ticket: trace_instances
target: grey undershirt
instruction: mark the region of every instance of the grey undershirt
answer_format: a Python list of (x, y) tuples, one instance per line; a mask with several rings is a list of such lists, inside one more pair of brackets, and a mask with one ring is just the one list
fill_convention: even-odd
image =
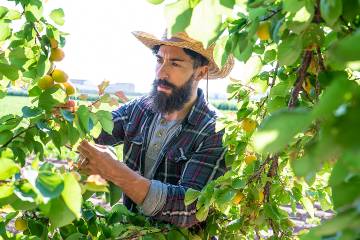
[(143, 202), (140, 206), (140, 208), (145, 215), (150, 216), (154, 216), (162, 209), (165, 204), (167, 195), (167, 185), (157, 180), (152, 179), (154, 172), (154, 168), (158, 159), (159, 154), (164, 145), (172, 138), (178, 129), (181, 125), (181, 121), (177, 120), (171, 121), (167, 121), (160, 115), (162, 114), (157, 114), (151, 124), (149, 130), (149, 139), (147, 142), (147, 150), (145, 158), (145, 163), (144, 176), (151, 180), (150, 188)]

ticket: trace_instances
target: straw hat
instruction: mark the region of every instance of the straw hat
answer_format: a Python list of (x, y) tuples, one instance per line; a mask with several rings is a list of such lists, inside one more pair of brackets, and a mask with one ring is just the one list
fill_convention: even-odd
[(202, 43), (189, 37), (185, 32), (180, 32), (175, 34), (168, 39), (166, 30), (164, 34), (161, 39), (158, 38), (151, 34), (139, 31), (134, 31), (132, 34), (146, 46), (151, 49), (157, 45), (166, 45), (173, 46), (190, 49), (200, 54), (209, 60), (209, 65), (208, 78), (211, 79), (224, 78), (229, 74), (232, 69), (234, 64), (234, 60), (232, 56), (228, 57), (226, 64), (222, 68), (218, 67), (214, 60), (213, 53), (214, 48), (216, 44), (213, 44), (206, 49), (204, 48)]

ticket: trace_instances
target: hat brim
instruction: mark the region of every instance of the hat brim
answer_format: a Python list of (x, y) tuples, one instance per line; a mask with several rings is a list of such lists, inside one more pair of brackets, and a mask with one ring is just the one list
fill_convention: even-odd
[(193, 42), (181, 40), (176, 41), (172, 40), (160, 39), (151, 34), (144, 32), (138, 31), (134, 31), (136, 32), (132, 32), (134, 36), (148, 48), (152, 49), (156, 46), (163, 45), (174, 46), (182, 48), (186, 48), (194, 51), (200, 54), (205, 57), (209, 61), (208, 76), (209, 79), (217, 79), (226, 77), (232, 69), (234, 64), (234, 60), (232, 56), (228, 57), (227, 61), (222, 68), (218, 67), (213, 58), (213, 51), (214, 45), (210, 46), (208, 49), (204, 49), (201, 43), (193, 41)]

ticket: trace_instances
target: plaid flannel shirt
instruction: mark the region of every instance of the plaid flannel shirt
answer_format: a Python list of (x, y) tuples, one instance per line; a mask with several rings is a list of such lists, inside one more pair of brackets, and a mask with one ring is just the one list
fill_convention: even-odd
[[(162, 149), (159, 155), (154, 173), (153, 179), (161, 181), (167, 185), (167, 196), (165, 205), (152, 219), (168, 222), (181, 227), (189, 227), (199, 223), (195, 217), (196, 209), (196, 202), (186, 207), (184, 203), (185, 192), (189, 188), (200, 190), (210, 181), (224, 174), (226, 170), (224, 158), (226, 149), (222, 144), (223, 131), (216, 132), (215, 129), (216, 114), (215, 110), (210, 108), (206, 101), (202, 90), (198, 88), (198, 97), (196, 102), (187, 116), (174, 136)], [(102, 132), (96, 142), (105, 145), (115, 145), (123, 143), (123, 161), (133, 170), (143, 175), (144, 173), (144, 162), (146, 150), (146, 144), (150, 125), (156, 113), (151, 109), (149, 96), (144, 96), (132, 100), (113, 112), (113, 117), (114, 127), (112, 135)], [(126, 207), (133, 212), (137, 211), (136, 204), (131, 201), (125, 194), (123, 200)]]

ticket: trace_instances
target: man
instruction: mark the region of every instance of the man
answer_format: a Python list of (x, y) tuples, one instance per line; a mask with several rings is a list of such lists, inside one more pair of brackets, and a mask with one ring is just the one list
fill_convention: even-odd
[[(225, 149), (222, 145), (223, 131), (215, 132), (215, 125), (216, 113), (209, 106), (205, 100), (203, 92), (198, 86), (200, 80), (206, 78), (223, 78), (229, 73), (233, 65), (233, 59), (230, 57), (224, 67), (220, 69), (213, 60), (213, 50), (214, 46), (204, 49), (201, 43), (190, 38), (184, 33), (179, 33), (169, 38), (165, 35), (162, 39), (158, 39), (152, 35), (142, 32), (134, 32), (135, 37), (152, 50), (157, 58), (156, 76), (150, 96), (145, 96), (132, 100), (113, 112), (114, 129), (112, 135), (102, 132), (94, 145), (84, 141), (80, 145), (78, 150), (85, 160), (80, 167), (90, 174), (99, 174), (105, 179), (112, 182), (124, 191), (124, 204), (132, 211), (140, 210), (146, 215), (155, 219), (171, 223), (181, 227), (189, 227), (199, 222), (195, 218), (196, 209), (195, 204), (184, 206), (185, 191), (189, 188), (200, 190), (210, 181), (224, 174), (226, 169), (224, 161)], [(123, 163), (103, 145), (115, 145), (124, 143)]]

